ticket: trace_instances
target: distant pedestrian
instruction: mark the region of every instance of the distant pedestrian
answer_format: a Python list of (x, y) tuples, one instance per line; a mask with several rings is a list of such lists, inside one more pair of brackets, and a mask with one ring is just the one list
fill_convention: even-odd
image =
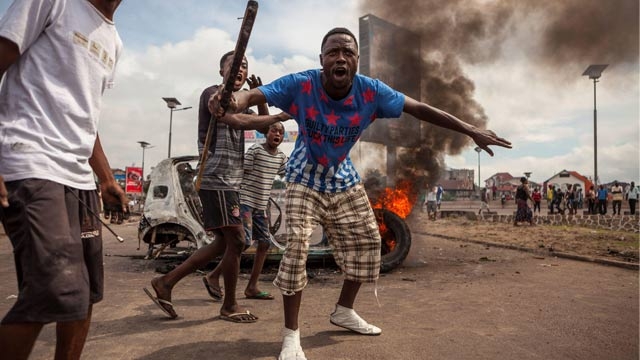
[(599, 213), (604, 216), (607, 212), (607, 204), (608, 192), (606, 188), (602, 185), (599, 185), (597, 196)]
[(565, 195), (566, 203), (566, 207), (569, 211), (569, 215), (575, 214), (576, 212), (576, 201), (575, 197), (576, 197), (575, 187), (570, 184), (567, 185), (567, 190)]
[(536, 211), (536, 209), (539, 215), (541, 210), (540, 207), (542, 195), (537, 186), (534, 190), (532, 195), (531, 196), (533, 200), (533, 206), (534, 204), (533, 212), (535, 213)]
[(526, 177), (521, 177), (520, 180), (521, 184), (517, 188), (515, 197), (517, 205), (517, 209), (516, 214), (514, 218), (514, 226), (517, 226), (518, 222), (529, 222), (530, 225), (534, 225), (533, 222), (533, 214), (527, 202), (529, 199), (533, 202), (528, 185), (528, 181)]
[(480, 208), (478, 212), (479, 216), (481, 214), (483, 210), (486, 210), (487, 212), (491, 212), (490, 211), (488, 203), (488, 190), (485, 188), (481, 190), (481, 201)]
[(595, 188), (592, 184), (587, 192), (586, 197), (588, 206), (588, 210), (589, 214), (595, 214), (596, 212), (596, 204), (597, 200), (596, 195)]
[(436, 197), (437, 209), (440, 210), (442, 197), (443, 195), (444, 190), (440, 184), (437, 184), (436, 189), (437, 189), (436, 193)]
[(437, 209), (437, 187), (433, 187), (427, 194), (425, 203), (426, 205), (427, 210), (428, 218), (432, 220), (436, 220), (438, 207)]
[(629, 203), (630, 213), (631, 215), (635, 215), (636, 206), (638, 201), (639, 199), (640, 201), (640, 192), (633, 181), (632, 181), (630, 185), (629, 189), (627, 193), (627, 198)]
[(564, 198), (564, 194), (559, 186), (558, 186), (554, 188), (554, 193), (552, 202), (552, 206), (551, 213), (553, 214), (554, 207), (558, 212), (560, 214), (564, 214), (565, 209), (563, 203)]
[(623, 189), (621, 185), (616, 181), (615, 180), (614, 184), (611, 189), (612, 201), (613, 215), (621, 215), (621, 206), (623, 199)]

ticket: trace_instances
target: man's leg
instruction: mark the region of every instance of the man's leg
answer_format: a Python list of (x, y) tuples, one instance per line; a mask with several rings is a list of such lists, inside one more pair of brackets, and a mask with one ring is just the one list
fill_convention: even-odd
[[(237, 285), (237, 281), (239, 273), (240, 260), (241, 254), (244, 248), (244, 231), (241, 225), (229, 226), (222, 229), (226, 243), (226, 248), (222, 262), (222, 272), (226, 296), (224, 298), (222, 306), (220, 310), (220, 315), (227, 316), (233, 314), (245, 312), (237, 303), (235, 294)], [(248, 321), (258, 319), (253, 314), (245, 314), (235, 318), (238, 320), (244, 320)]]
[(35, 342), (44, 324), (40, 323), (13, 323), (0, 325), (0, 348), (2, 352), (2, 358), (21, 360), (28, 358), (33, 348)]
[(90, 326), (92, 309), (90, 304), (87, 316), (85, 319), (75, 321), (63, 322), (58, 322), (56, 326), (56, 349), (55, 360), (71, 360), (80, 359), (81, 354), (83, 349)]
[(209, 285), (211, 287), (218, 290), (219, 288), (221, 291), (220, 282), (220, 277), (222, 274), (222, 261), (220, 261), (213, 270), (206, 274), (206, 281)]
[(259, 277), (262, 271), (269, 247), (269, 243), (263, 242), (258, 242), (251, 273), (249, 281), (245, 290), (245, 295), (248, 297), (253, 297), (261, 293), (258, 287), (258, 283)]
[(338, 302), (338, 305), (348, 308), (352, 308), (362, 283), (349, 280), (344, 280), (342, 288)]
[(300, 307), (301, 305), (302, 291), (294, 292), (294, 295), (283, 295), (284, 324), (287, 329), (294, 330), (298, 330), (298, 319)]
[(154, 278), (151, 283), (159, 299), (171, 302), (171, 292), (174, 286), (182, 279), (196, 270), (203, 267), (208, 263), (224, 252), (226, 247), (224, 236), (216, 237), (213, 243), (207, 245), (197, 250), (182, 263), (170, 272), (160, 277)]

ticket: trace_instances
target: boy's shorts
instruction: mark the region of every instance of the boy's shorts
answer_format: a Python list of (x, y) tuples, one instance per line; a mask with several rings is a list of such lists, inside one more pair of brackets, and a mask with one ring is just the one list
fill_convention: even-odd
[(269, 223), (265, 210), (261, 210), (245, 205), (241, 205), (241, 213), (245, 234), (245, 245), (250, 247), (252, 239), (253, 241), (265, 243), (270, 243)]
[(208, 231), (230, 226), (242, 226), (242, 220), (240, 210), (239, 194), (238, 191), (220, 190), (205, 190), (201, 189), (198, 193), (203, 207), (204, 226), (206, 231)]
[(287, 243), (274, 284), (288, 295), (303, 290), (307, 283), (306, 262), (310, 236), (317, 225), (321, 225), (333, 250), (334, 259), (345, 275), (345, 279), (357, 282), (372, 282), (378, 279), (380, 267), (381, 238), (377, 222), (364, 188), (360, 183), (344, 192), (336, 193), (322, 193), (297, 183), (291, 183), (287, 186), (285, 203), (287, 216), (286, 223), (286, 233)]
[(42, 323), (79, 320), (87, 318), (89, 306), (100, 301), (103, 296), (103, 265), (101, 223), (86, 209), (88, 205), (94, 214), (99, 214), (99, 200), (96, 190), (87, 191), (75, 189), (51, 181), (39, 179), (26, 179), (5, 183), (9, 194), (9, 208), (0, 208), (0, 218), (13, 246), (19, 293), (17, 301), (2, 320), (2, 324), (31, 322)]

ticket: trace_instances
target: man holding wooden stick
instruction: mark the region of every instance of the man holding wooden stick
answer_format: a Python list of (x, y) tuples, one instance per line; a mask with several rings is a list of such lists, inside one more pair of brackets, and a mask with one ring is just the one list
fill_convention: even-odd
[[(151, 286), (156, 295), (146, 288), (144, 290), (157, 306), (171, 318), (178, 317), (171, 302), (171, 290), (183, 278), (223, 254), (221, 267), (226, 295), (220, 310), (220, 319), (244, 324), (254, 322), (259, 318), (238, 305), (235, 294), (238, 276), (240, 257), (245, 245), (243, 225), (240, 210), (239, 193), (243, 172), (244, 130), (264, 129), (277, 122), (289, 119), (289, 114), (268, 115), (268, 110), (265, 103), (258, 116), (251, 111), (240, 114), (227, 114), (219, 118), (214, 126), (212, 145), (205, 149), (210, 121), (215, 121), (207, 107), (210, 96), (224, 87), (215, 85), (204, 90), (201, 96), (200, 104), (198, 134), (199, 149), (201, 153), (208, 151), (212, 153), (200, 167), (204, 167), (200, 181), (199, 195), (202, 200), (205, 230), (215, 233), (215, 241), (197, 250), (184, 262), (170, 272), (151, 281)], [(247, 79), (248, 65), (245, 57), (237, 74), (230, 74), (235, 51), (231, 51), (222, 56), (220, 73), (226, 81), (231, 75), (234, 80), (234, 91), (240, 90)], [(257, 85), (256, 79), (253, 75), (249, 86)]]

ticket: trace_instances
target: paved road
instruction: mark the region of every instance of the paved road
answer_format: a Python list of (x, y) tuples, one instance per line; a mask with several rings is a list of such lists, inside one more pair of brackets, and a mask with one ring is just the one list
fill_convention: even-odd
[[(530, 254), (511, 250), (497, 249), (414, 234), (412, 249), (403, 267), (381, 277), (377, 284), (378, 304), (373, 285), (364, 285), (355, 306), (362, 316), (384, 329), (380, 337), (364, 337), (351, 334), (331, 325), (328, 316), (339, 293), (340, 276), (332, 272), (320, 271), (304, 292), (301, 314), (302, 344), (309, 359), (554, 359), (639, 359), (638, 271), (554, 258), (537, 258)], [(272, 359), (279, 353), (282, 321), (281, 298), (271, 301), (239, 300), (261, 318), (256, 324), (234, 324), (217, 319), (219, 304), (209, 300), (198, 275), (188, 276), (175, 288), (174, 301), (180, 318), (168, 321), (141, 291), (155, 274), (154, 270), (159, 262), (141, 260), (144, 250), (137, 250), (136, 223), (113, 227), (128, 240), (123, 244), (117, 243), (109, 234), (105, 234), (106, 297), (94, 310), (94, 319), (84, 354), (85, 359)], [(0, 314), (11, 306), (16, 289), (11, 249), (5, 236), (0, 235)], [(46, 326), (31, 359), (52, 359), (55, 338), (53, 326)], [(274, 276), (268, 273), (261, 284), (265, 290), (273, 290), (268, 281)], [(243, 275), (238, 288), (242, 290), (248, 279)]]

